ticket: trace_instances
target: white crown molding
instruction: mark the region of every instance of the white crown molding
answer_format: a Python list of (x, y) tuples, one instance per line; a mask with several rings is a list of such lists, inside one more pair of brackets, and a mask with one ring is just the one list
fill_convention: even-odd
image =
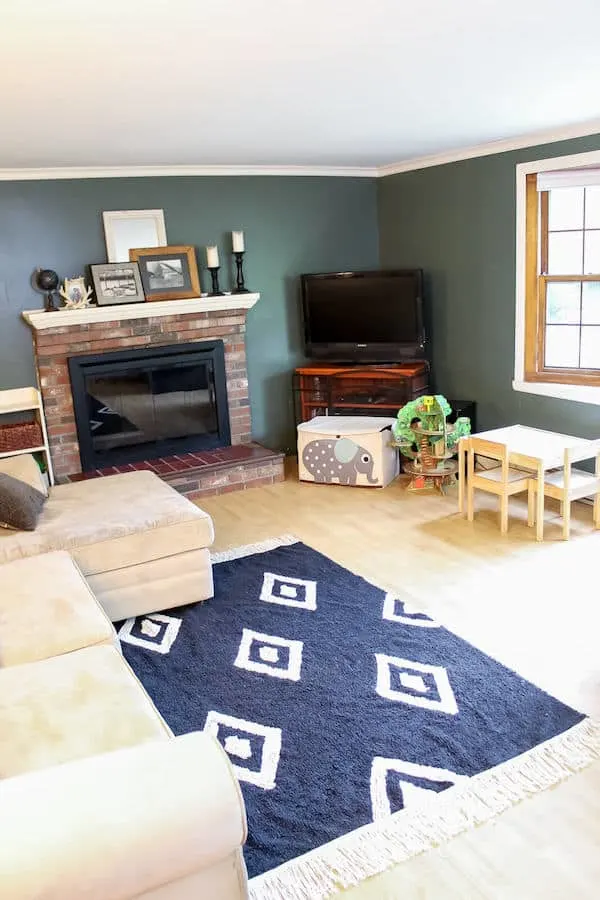
[(234, 177), (245, 176), (328, 177), (357, 177), (372, 178), (377, 177), (377, 167), (345, 166), (267, 166), (255, 165), (243, 166), (225, 165), (171, 166), (158, 166), (88, 167), (10, 168), (0, 169), (0, 181), (86, 179), (111, 178), (218, 176)]
[(221, 176), (226, 177), (246, 176), (378, 178), (478, 157), (496, 154), (600, 133), (600, 118), (583, 123), (530, 133), (513, 138), (498, 140), (378, 166), (248, 165), (174, 165), (148, 166), (0, 168), (0, 181), (86, 179), (96, 178)]
[(377, 178), (401, 173), (455, 162), (468, 159), (517, 150), (544, 144), (557, 142), (600, 133), (600, 118), (587, 122), (565, 127), (529, 133), (518, 137), (494, 141), (436, 154), (406, 160), (377, 167)]
[(34, 331), (45, 330), (73, 325), (91, 324), (100, 322), (119, 321), (177, 315), (195, 315), (199, 313), (218, 313), (224, 310), (245, 312), (253, 307), (260, 298), (260, 292), (242, 294), (227, 294), (214, 298), (207, 296), (182, 300), (157, 301), (142, 303), (105, 306), (92, 306), (79, 309), (62, 309), (51, 313), (39, 309), (22, 311), (22, 317)]

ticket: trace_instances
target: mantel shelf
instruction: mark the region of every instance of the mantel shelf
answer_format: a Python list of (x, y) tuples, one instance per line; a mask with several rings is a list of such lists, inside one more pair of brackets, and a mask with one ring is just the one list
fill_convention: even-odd
[(22, 315), (27, 324), (35, 331), (61, 327), (115, 321), (119, 321), (177, 315), (196, 315), (201, 312), (212, 313), (237, 310), (244, 312), (252, 308), (260, 298), (259, 292), (245, 294), (228, 294), (218, 297), (204, 296), (190, 299), (104, 306), (94, 306), (73, 310), (64, 309), (51, 313), (39, 309), (23, 311)]

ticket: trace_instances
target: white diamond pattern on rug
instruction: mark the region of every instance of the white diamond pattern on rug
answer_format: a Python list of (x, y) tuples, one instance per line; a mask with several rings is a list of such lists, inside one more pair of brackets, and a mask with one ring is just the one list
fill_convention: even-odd
[(156, 638), (160, 634), (161, 630), (161, 626), (158, 622), (154, 622), (150, 619), (144, 618), (141, 623), (140, 630), (142, 634), (151, 638)]
[(225, 739), (224, 748), (229, 756), (236, 756), (242, 759), (249, 759), (252, 755), (252, 749), (250, 741), (246, 738), (241, 738), (235, 735), (231, 735)]
[(244, 628), (242, 637), (234, 665), (247, 671), (268, 675), (272, 677), (294, 681), (300, 681), (303, 645), (302, 641), (288, 639), (277, 636), (270, 635)]
[(118, 637), (120, 641), (144, 648), (160, 654), (168, 654), (177, 638), (181, 624), (181, 619), (161, 613), (154, 613), (126, 620), (118, 631)]
[(265, 646), (260, 646), (258, 653), (260, 659), (266, 662), (274, 664), (278, 662), (280, 657), (280, 652), (277, 648), (273, 647)]
[(445, 667), (425, 664), (397, 657), (376, 653), (377, 671), (376, 691), (382, 698), (453, 715), (458, 714), (458, 707)]
[(262, 601), (289, 607), (298, 608), (313, 611), (317, 610), (316, 581), (302, 579), (265, 572), (260, 597)]
[(402, 600), (391, 593), (386, 593), (384, 600), (383, 607), (382, 618), (386, 620), (412, 626), (428, 628), (440, 628), (439, 624), (417, 608), (412, 605), (409, 600)]
[[(281, 889), (280, 866), (287, 864), (284, 886), (319, 894), (319, 873), (327, 875), (333, 840), (341, 863), (355, 880), (367, 875), (370, 862), (388, 858), (390, 849), (409, 856), (435, 839), (436, 809), (460, 811), (463, 790), (478, 773), (497, 786), (496, 773), (484, 774), (503, 760), (497, 776), (510, 780), (512, 760), (529, 753), (544, 766), (554, 755), (554, 740), (561, 759), (595, 741), (583, 715), (559, 702), (425, 615), (403, 588), (389, 594), (300, 542), (274, 548), (272, 543), (229, 550), (214, 567), (214, 599), (131, 619), (121, 631), (123, 654), (176, 735), (203, 729), (220, 743), (235, 772), (248, 814), (249, 836), (243, 852), (250, 876)], [(169, 619), (183, 620), (169, 652), (165, 652)], [(433, 831), (420, 827), (431, 820)]]
[(423, 806), (435, 799), (437, 795), (444, 786), (451, 786), (466, 780), (466, 776), (459, 775), (446, 769), (417, 764), (400, 759), (393, 759), (382, 757), (375, 757), (372, 763), (370, 785), (372, 816), (374, 821), (388, 816), (400, 809), (412, 809)]
[(427, 687), (422, 676), (413, 674), (406, 672), (401, 672), (399, 679), (403, 687), (417, 692), (423, 694), (427, 692)]
[(275, 789), (277, 770), (281, 751), (282, 733), (280, 728), (260, 724), (211, 710), (207, 716), (204, 729), (217, 738), (230, 758), (234, 770), (239, 780), (252, 784), (265, 790)]

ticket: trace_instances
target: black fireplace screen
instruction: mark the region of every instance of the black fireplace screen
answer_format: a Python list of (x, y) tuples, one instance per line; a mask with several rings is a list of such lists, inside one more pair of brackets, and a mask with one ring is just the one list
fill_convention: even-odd
[(230, 444), (223, 341), (210, 341), (149, 349), (113, 352), (97, 355), (71, 357), (69, 365), (82, 466), (83, 471), (223, 446)]

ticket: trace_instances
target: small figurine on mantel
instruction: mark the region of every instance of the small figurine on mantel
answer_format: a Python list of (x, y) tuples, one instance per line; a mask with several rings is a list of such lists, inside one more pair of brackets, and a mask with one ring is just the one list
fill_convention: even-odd
[(396, 445), (407, 459), (403, 470), (412, 476), (407, 490), (418, 491), (434, 489), (444, 493), (445, 486), (454, 482), (457, 470), (457, 465), (454, 458), (459, 440), (470, 433), (470, 420), (466, 417), (459, 417), (454, 424), (447, 423), (447, 418), (452, 410), (445, 397), (439, 394), (422, 396), (408, 403), (399, 411), (392, 429)]
[(64, 308), (69, 309), (83, 309), (90, 305), (90, 300), (92, 293), (92, 288), (86, 287), (84, 276), (77, 276), (69, 279), (65, 279), (63, 284), (59, 291), (60, 296), (64, 299)]

